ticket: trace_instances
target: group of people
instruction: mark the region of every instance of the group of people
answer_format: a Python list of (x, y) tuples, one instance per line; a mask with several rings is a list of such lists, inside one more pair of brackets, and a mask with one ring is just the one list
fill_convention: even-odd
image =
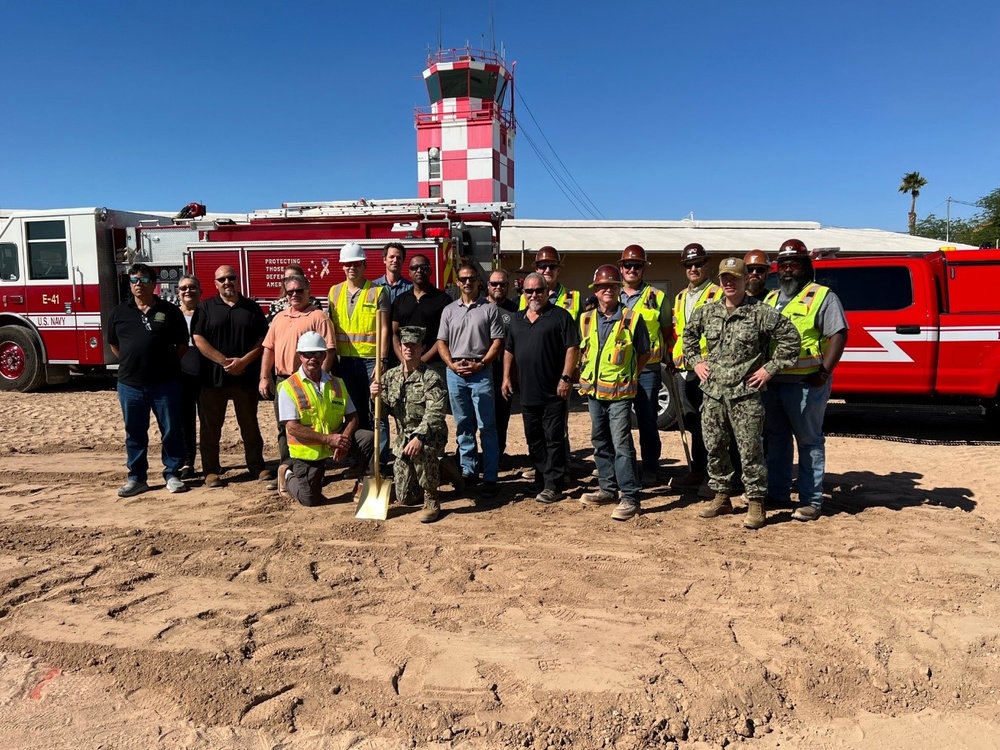
[[(272, 305), (270, 322), (257, 303), (240, 294), (237, 272), (227, 265), (215, 270), (216, 296), (202, 300), (199, 279), (187, 275), (178, 283), (179, 307), (157, 298), (152, 270), (140, 262), (127, 269), (132, 296), (112, 311), (106, 336), (120, 360), (118, 390), (126, 428), (128, 480), (117, 493), (125, 498), (147, 491), (149, 413), (153, 412), (161, 429), (165, 485), (170, 492), (187, 491), (199, 443), (206, 488), (223, 487), (219, 445), (227, 404), (233, 402), (250, 476), (310, 507), (319, 503), (329, 460), (345, 463), (358, 484), (375, 461), (392, 470), (397, 501), (423, 505), (420, 521), (430, 523), (440, 516), (439, 486), (446, 481), (459, 489), (478, 483), (477, 503), (495, 499), (513, 399), (518, 396), (531, 468), (526, 474), (537, 502), (561, 501), (567, 491), (569, 455), (568, 404), (575, 383), (587, 399), (598, 488), (578, 498), (585, 505), (613, 505), (612, 518), (623, 522), (639, 514), (641, 490), (663, 486), (658, 415), (662, 367), (691, 443), (687, 474), (673, 479), (664, 492), (696, 491), (710, 500), (700, 515), (707, 519), (733, 511), (732, 497), (745, 494), (748, 509), (744, 526), (755, 530), (765, 524), (766, 506), (791, 502), (794, 442), (798, 449), (798, 520), (813, 520), (821, 514), (825, 457), (822, 423), (832, 375), (846, 344), (847, 322), (836, 294), (813, 281), (810, 253), (800, 240), (788, 240), (777, 253), (778, 288), (768, 292), (769, 258), (760, 250), (722, 260), (713, 278), (706, 249), (695, 242), (684, 248), (681, 258), (688, 284), (672, 300), (643, 278), (649, 262), (642, 246), (628, 245), (617, 263), (597, 267), (588, 300), (559, 283), (562, 260), (556, 248), (542, 247), (522, 283), (519, 302), (509, 298), (509, 272), (494, 269), (482, 290), (479, 268), (465, 260), (457, 267), (458, 299), (431, 285), (430, 259), (391, 242), (383, 250), (386, 275), (369, 281), (363, 247), (351, 241), (339, 253), (346, 280), (329, 289), (327, 313), (310, 293), (310, 281), (297, 264), (285, 268), (282, 297)], [(279, 449), (278, 474), (267, 471), (257, 413), (259, 398), (273, 398)], [(444, 415), (453, 414), (457, 461), (444, 454), (449, 435)], [(377, 445), (372, 400), (384, 406)], [(632, 435), (633, 413), (639, 433), (638, 457)], [(396, 423), (390, 446), (388, 416)]]

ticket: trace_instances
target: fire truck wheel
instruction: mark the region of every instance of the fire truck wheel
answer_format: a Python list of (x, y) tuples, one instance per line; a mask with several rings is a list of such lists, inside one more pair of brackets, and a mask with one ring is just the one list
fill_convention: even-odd
[(38, 388), (45, 383), (45, 371), (41, 361), (40, 352), (29, 331), (22, 327), (10, 325), (0, 328), (0, 390), (27, 392)]

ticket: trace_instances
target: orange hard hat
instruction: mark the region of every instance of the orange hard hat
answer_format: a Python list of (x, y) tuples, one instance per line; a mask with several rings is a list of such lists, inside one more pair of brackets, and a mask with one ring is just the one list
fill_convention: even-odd
[(747, 267), (754, 266), (764, 266), (770, 269), (770, 263), (766, 253), (760, 249), (753, 249), (744, 255), (744, 262)]
[(649, 262), (646, 258), (646, 252), (643, 247), (637, 244), (629, 244), (623, 251), (619, 262), (628, 261), (641, 261), (648, 264)]
[(536, 253), (534, 261), (535, 265), (543, 262), (552, 263), (562, 264), (561, 258), (559, 253), (553, 246), (542, 246)]
[(777, 257), (779, 261), (786, 258), (809, 258), (809, 252), (805, 244), (800, 239), (788, 239), (780, 247)]
[(596, 285), (613, 283), (621, 285), (622, 283), (620, 272), (617, 266), (610, 264), (605, 264), (598, 267), (594, 273), (593, 282), (588, 286), (593, 289)]
[(707, 260), (707, 252), (703, 246), (699, 243), (690, 243), (683, 248), (681, 255), (681, 265), (687, 265), (690, 263), (695, 263)]

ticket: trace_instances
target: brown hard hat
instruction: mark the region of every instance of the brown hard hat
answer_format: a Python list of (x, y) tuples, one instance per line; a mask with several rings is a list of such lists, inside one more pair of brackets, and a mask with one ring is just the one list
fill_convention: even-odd
[(760, 249), (753, 249), (744, 255), (744, 262), (746, 266), (761, 266), (770, 267), (770, 263), (766, 253)]
[(788, 239), (780, 247), (777, 257), (779, 261), (786, 258), (809, 258), (809, 252), (805, 244), (800, 239)]
[(542, 246), (536, 253), (534, 261), (536, 265), (541, 262), (558, 263), (561, 267), (562, 263), (561, 258), (559, 253), (553, 246)]
[(646, 258), (646, 252), (643, 247), (637, 244), (629, 244), (623, 251), (619, 262), (626, 261), (641, 261), (648, 264), (649, 262)]
[(593, 289), (596, 285), (612, 283), (622, 285), (622, 279), (618, 267), (611, 264), (605, 264), (598, 267), (594, 273), (593, 282), (588, 286)]
[(681, 255), (681, 265), (687, 265), (696, 262), (700, 262), (707, 259), (708, 254), (704, 247), (699, 243), (690, 243), (683, 248)]

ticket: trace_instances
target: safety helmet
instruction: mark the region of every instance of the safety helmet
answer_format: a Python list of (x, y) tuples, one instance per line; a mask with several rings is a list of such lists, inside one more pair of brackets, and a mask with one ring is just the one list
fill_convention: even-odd
[(315, 331), (307, 331), (300, 336), (297, 344), (296, 351), (301, 353), (310, 352), (323, 352), (327, 351), (327, 344), (323, 336)]
[(535, 265), (545, 262), (548, 263), (555, 263), (561, 266), (562, 264), (561, 258), (559, 253), (553, 246), (543, 246), (536, 253), (534, 261)]
[(641, 261), (647, 264), (649, 263), (646, 258), (646, 252), (643, 247), (637, 244), (629, 244), (623, 251), (619, 262), (630, 261)]
[(341, 264), (366, 260), (365, 252), (361, 245), (356, 242), (349, 242), (340, 249), (339, 260)]
[(781, 246), (778, 252), (777, 261), (788, 258), (809, 258), (809, 252), (806, 246), (801, 240), (792, 238), (785, 241)]
[(687, 265), (707, 260), (707, 252), (703, 246), (699, 243), (690, 243), (683, 248), (680, 261), (682, 265)]
[(596, 285), (612, 283), (621, 285), (622, 283), (620, 272), (617, 266), (610, 264), (605, 264), (598, 267), (594, 273), (593, 282), (588, 286), (593, 289)]
[(744, 256), (744, 262), (747, 267), (754, 266), (762, 266), (770, 268), (770, 263), (766, 253), (760, 249), (753, 249)]

